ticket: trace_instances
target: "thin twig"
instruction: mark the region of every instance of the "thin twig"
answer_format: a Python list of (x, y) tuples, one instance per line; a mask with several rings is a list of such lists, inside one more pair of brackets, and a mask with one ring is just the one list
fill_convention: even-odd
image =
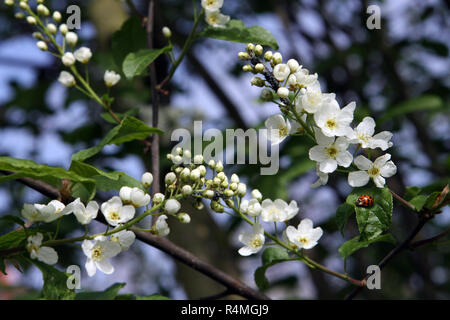
[(409, 245), (409, 249), (411, 249), (413, 250), (424, 245), (432, 243), (450, 234), (450, 229), (437, 235), (433, 237), (427, 239), (416, 241), (412, 243)]

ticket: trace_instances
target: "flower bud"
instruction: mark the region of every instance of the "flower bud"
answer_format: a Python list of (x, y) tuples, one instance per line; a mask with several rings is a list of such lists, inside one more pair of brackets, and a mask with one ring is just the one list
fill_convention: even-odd
[(241, 60), (249, 60), (250, 58), (249, 54), (246, 52), (239, 52), (238, 54), (238, 58)]
[(215, 166), (215, 170), (218, 172), (224, 171), (223, 170), (223, 165), (221, 161), (218, 161)]
[(204, 165), (200, 165), (197, 169), (200, 171), (200, 175), (201, 177), (205, 177), (206, 175), (206, 171), (207, 173), (206, 167)]
[(71, 32), (67, 32), (65, 36), (66, 42), (71, 46), (76, 46), (77, 42), (78, 42), (78, 38), (77, 33), (69, 31)]
[(255, 199), (259, 201), (260, 203), (262, 199), (262, 195), (261, 192), (257, 189), (253, 189), (255, 190), (252, 190), (251, 194), (253, 199)]
[(25, 10), (29, 9), (29, 7), (28, 3), (24, 1), (20, 1), (19, 6), (21, 9)]
[(236, 193), (239, 197), (244, 197), (247, 191), (247, 188), (245, 184), (243, 183), (239, 183), (237, 188)]
[(234, 201), (232, 199), (228, 198), (229, 199), (225, 199), (225, 202), (227, 205), (228, 206), (231, 208), (234, 207)]
[(186, 181), (187, 180), (191, 177), (190, 176), (191, 172), (189, 168), (184, 168), (181, 172), (180, 176), (181, 176), (182, 179)]
[(162, 29), (162, 32), (165, 38), (170, 39), (172, 35), (172, 33), (170, 29), (171, 28), (169, 28), (166, 26), (165, 25)]
[[(82, 47), (77, 50), (74, 53), (75, 58), (80, 62), (84, 64), (87, 64), (90, 60), (92, 56), (92, 53), (90, 49), (86, 47)], [(66, 37), (67, 39), (67, 36)]]
[(238, 183), (231, 183), (229, 187), (232, 191), (236, 191), (238, 187)]
[(178, 219), (181, 223), (186, 224), (190, 223), (191, 219), (191, 217), (186, 213), (179, 213), (177, 216)]
[(58, 11), (54, 11), (52, 16), (53, 20), (57, 23), (61, 21), (62, 17), (61, 13)]
[(47, 51), (48, 49), (47, 43), (43, 41), (38, 41), (37, 44), (36, 44), (39, 49), (43, 51)]
[(208, 199), (212, 199), (213, 198), (215, 193), (214, 192), (213, 190), (204, 190), (203, 195), (204, 197)]
[(265, 68), (265, 66), (261, 63), (259, 63), (255, 65), (255, 71), (259, 73), (260, 73), (264, 72)]
[(224, 172), (220, 172), (217, 174), (217, 178), (220, 179), (221, 182), (225, 180), (226, 178), (226, 176)]
[(31, 25), (35, 25), (37, 22), (35, 18), (31, 16), (28, 16), (26, 19), (29, 24)]
[(194, 159), (194, 164), (200, 165), (201, 164), (204, 162), (204, 159), (202, 155), (195, 155), (193, 161)]
[(265, 101), (272, 101), (273, 97), (273, 93), (271, 89), (267, 88), (264, 88), (261, 93), (261, 99)]
[(76, 60), (75, 56), (70, 52), (67, 52), (63, 55), (62, 60), (63, 64), (68, 67), (69, 67), (75, 64)]
[(254, 49), (255, 55), (260, 56), (262, 55), (263, 51), (263, 47), (261, 45), (257, 44)]
[(199, 178), (200, 180), (201, 174), (201, 172), (198, 168), (193, 170), (190, 173), (190, 179), (194, 182), (198, 182)]
[(45, 5), (41, 4), (40, 3), (37, 7), (37, 11), (39, 15), (45, 16), (49, 16), (50, 15), (50, 11), (49, 10)]
[(174, 164), (178, 165), (182, 163), (183, 161), (183, 159), (181, 155), (175, 155), (177, 156), (173, 156), (172, 160)]
[(181, 147), (177, 147), (175, 150), (176, 153), (181, 156), (183, 153), (183, 149)]
[(197, 199), (197, 201), (193, 204), (194, 208), (198, 210), (202, 210), (204, 209), (204, 205), (202, 201), (200, 200), (202, 199)]
[(25, 14), (22, 12), (16, 12), (15, 14), (15, 18), (18, 19), (23, 19), (25, 18)]
[(211, 201), (211, 205), (210, 206), (212, 210), (218, 213), (222, 213), (224, 212), (224, 208), (222, 204), (221, 204), (217, 201)]
[(224, 195), (227, 197), (233, 197), (234, 195), (234, 191), (233, 191), (229, 189), (228, 189), (224, 191)]
[(255, 47), (255, 45), (251, 43), (248, 44), (246, 49), (248, 53), (252, 53), (254, 51)]
[(56, 35), (56, 34), (58, 30), (55, 24), (51, 23), (48, 23), (47, 26), (46, 26), (48, 30), (51, 34)]
[(184, 196), (190, 196), (192, 194), (193, 190), (191, 186), (190, 185), (186, 185), (182, 187), (181, 191)]
[(272, 59), (273, 55), (272, 51), (268, 51), (264, 54), (264, 58), (266, 61), (270, 61)]
[(280, 87), (277, 91), (278, 96), (281, 98), (287, 98), (289, 95), (289, 89), (285, 87)]
[(61, 24), (59, 28), (60, 33), (64, 36), (69, 32), (68, 28), (66, 24)]
[(272, 60), (275, 65), (280, 64), (282, 61), (282, 57), (281, 53), (277, 52), (276, 51), (273, 55)]
[(294, 87), (297, 83), (297, 79), (294, 74), (291, 74), (288, 78), (287, 83), (290, 87)]
[(15, 1), (13, 0), (5, 0), (5, 4), (8, 6), (13, 6), (15, 3)]
[(107, 70), (104, 75), (104, 81), (107, 87), (111, 87), (114, 86), (120, 81), (121, 77), (120, 75), (113, 71), (111, 71)]
[(230, 182), (232, 183), (236, 183), (236, 184), (240, 182), (239, 178), (237, 174), (232, 174), (231, 179), (230, 177)]
[(142, 183), (145, 188), (149, 188), (152, 185), (153, 181), (153, 176), (150, 172), (146, 172), (142, 175), (141, 180)]
[(119, 196), (124, 204), (130, 204), (131, 202), (131, 198), (132, 188), (126, 186), (122, 186), (119, 192)]
[(156, 193), (153, 197), (153, 204), (157, 205), (158, 204), (162, 203), (164, 201), (165, 197), (162, 193)]
[(167, 200), (164, 206), (164, 209), (167, 213), (172, 215), (177, 213), (181, 208), (181, 204), (175, 199), (171, 199)]
[(170, 172), (168, 173), (167, 173), (165, 177), (165, 181), (166, 185), (170, 185), (172, 184), (176, 181), (176, 177), (175, 173), (171, 172)]
[(75, 78), (70, 73), (66, 71), (62, 71), (59, 76), (58, 81), (62, 84), (67, 87), (73, 87), (76, 83)]
[(298, 69), (300, 65), (299, 64), (296, 59), (291, 59), (287, 61), (287, 64), (291, 72), (291, 73), (295, 73)]
[(252, 66), (250, 65), (244, 65), (242, 68), (243, 71), (246, 72), (252, 72), (254, 71)]
[(208, 163), (208, 164), (211, 169), (215, 169), (216, 164), (214, 160), (212, 158)]
[(258, 77), (253, 77), (251, 80), (251, 85), (258, 87), (263, 87), (265, 86), (265, 82), (262, 78)]

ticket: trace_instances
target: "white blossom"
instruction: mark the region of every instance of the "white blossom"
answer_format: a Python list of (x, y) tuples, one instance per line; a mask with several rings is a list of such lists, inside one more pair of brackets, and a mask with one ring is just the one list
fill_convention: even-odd
[(238, 250), (239, 254), (243, 256), (248, 256), (256, 253), (262, 249), (265, 242), (264, 229), (260, 224), (254, 224), (251, 233), (247, 232), (240, 233), (238, 238), (240, 242), (246, 245)]
[(90, 223), (94, 219), (97, 217), (99, 206), (96, 201), (91, 201), (85, 206), (81, 201), (79, 197), (65, 207), (62, 213), (65, 215), (72, 213), (74, 214), (77, 220), (81, 224), (86, 225)]
[(317, 81), (318, 76), (317, 73), (310, 75), (308, 69), (307, 69), (300, 67), (299, 67), (297, 71), (294, 74), (297, 80), (297, 83), (301, 86), (307, 88), (310, 86), (314, 85)]
[(243, 213), (253, 217), (257, 217), (261, 215), (262, 209), (260, 202), (256, 199), (252, 199), (250, 200), (243, 200), (240, 205), (240, 211)]
[(92, 56), (92, 52), (89, 48), (85, 47), (82, 47), (80, 48), (74, 52), (74, 55), (76, 59), (80, 62), (84, 64), (87, 64), (90, 60)]
[(338, 136), (346, 136), (351, 134), (352, 130), (350, 124), (353, 120), (353, 114), (356, 106), (355, 102), (352, 102), (342, 109), (339, 108), (339, 105), (335, 99), (323, 104), (323, 105), (314, 115), (314, 119), (318, 127), (322, 130), (323, 134), (329, 137)]
[(149, 204), (151, 199), (150, 195), (146, 193), (142, 190), (139, 188), (136, 187), (132, 188), (130, 197), (131, 203), (135, 208), (143, 207)]
[(162, 216), (159, 216), (155, 223), (155, 228), (158, 235), (163, 237), (168, 235), (170, 233), (170, 229), (166, 221), (169, 218), (165, 215), (160, 215)]
[(121, 251), (125, 251), (129, 249), (134, 242), (136, 237), (134, 233), (134, 232), (127, 230), (123, 230), (116, 233), (112, 234), (110, 240), (119, 244), (121, 248)]
[(32, 259), (36, 259), (49, 265), (53, 265), (57, 263), (58, 259), (58, 254), (54, 249), (50, 247), (42, 246), (43, 235), (40, 232), (35, 235), (29, 236), (27, 239), (27, 249)]
[(67, 52), (63, 55), (62, 60), (63, 64), (68, 67), (69, 67), (75, 64), (76, 60), (76, 59), (73, 53), (69, 52)]
[(73, 75), (66, 71), (62, 71), (59, 76), (58, 81), (62, 84), (67, 87), (73, 87), (76, 83), (75, 79), (73, 76)]
[(89, 276), (90, 277), (94, 276), (98, 268), (102, 272), (106, 274), (111, 274), (114, 272), (114, 268), (110, 263), (109, 259), (115, 256), (121, 252), (121, 246), (116, 242), (107, 240), (106, 237), (100, 236), (102, 237), (97, 237), (94, 241), (88, 240), (84, 240), (82, 244), (83, 253), (87, 256), (87, 260), (85, 266)]
[(318, 180), (315, 181), (311, 186), (312, 188), (316, 188), (327, 184), (329, 176), (328, 173), (321, 172), (319, 168), (321, 164), (317, 163), (316, 166), (316, 172), (318, 176)]
[(216, 10), (220, 9), (223, 5), (223, 0), (202, 0), (201, 3), (202, 7), (206, 10)]
[(295, 244), (299, 249), (310, 249), (317, 245), (318, 241), (323, 234), (323, 230), (319, 227), (313, 229), (313, 222), (309, 219), (303, 219), (299, 224), (297, 229), (291, 225), (286, 228), (286, 235), (291, 243)]
[(385, 184), (385, 179), (396, 174), (397, 168), (393, 162), (388, 160), (392, 159), (390, 154), (386, 154), (379, 157), (373, 162), (368, 159), (362, 155), (356, 156), (354, 163), (361, 171), (350, 172), (348, 176), (348, 183), (353, 187), (360, 187), (365, 185), (369, 182), (370, 178), (374, 181), (375, 185), (379, 188), (383, 188)]
[(25, 204), (21, 212), (24, 217), (29, 221), (34, 222), (44, 222), (49, 223), (54, 221), (64, 215), (63, 211), (65, 207), (64, 204), (57, 200), (51, 200), (47, 205), (41, 204)]
[(324, 173), (331, 173), (336, 170), (338, 165), (344, 167), (348, 167), (351, 165), (353, 158), (350, 152), (347, 151), (348, 145), (349, 145), (347, 137), (339, 137), (336, 139), (333, 137), (328, 137), (324, 135), (321, 131), (316, 129), (315, 131), (315, 135), (318, 145), (313, 147), (309, 151), (309, 158), (314, 161), (318, 162), (319, 166), (319, 170)]
[(274, 77), (279, 81), (281, 82), (286, 80), (290, 74), (291, 72), (291, 71), (290, 67), (286, 64), (282, 64), (280, 63), (275, 66), (273, 70)]
[(261, 204), (262, 209), (261, 216), (262, 220), (266, 222), (283, 222), (288, 220), (294, 217), (298, 213), (299, 209), (297, 205), (296, 201), (292, 200), (289, 205), (285, 201), (281, 199), (277, 199), (273, 201), (269, 199), (265, 199)]
[(131, 205), (123, 205), (122, 201), (119, 196), (114, 196), (109, 200), (101, 205), (101, 210), (107, 221), (111, 226), (116, 226), (127, 222), (133, 218), (135, 214), (135, 208)]
[(78, 38), (77, 34), (74, 32), (72, 32), (70, 31), (66, 33), (65, 38), (66, 42), (71, 46), (75, 46), (77, 44)]
[(230, 18), (229, 16), (221, 14), (219, 10), (207, 10), (206, 13), (205, 19), (206, 21), (210, 26), (222, 28), (229, 22)]
[(289, 134), (291, 130), (291, 125), (288, 119), (286, 119), (280, 114), (270, 116), (265, 122), (265, 125), (267, 129), (267, 139), (274, 145), (281, 143)]
[(384, 131), (374, 135), (376, 125), (374, 119), (370, 117), (365, 117), (361, 123), (349, 134), (350, 143), (356, 144), (360, 144), (362, 148), (367, 148), (374, 149), (379, 148), (384, 151), (393, 145), (390, 141), (393, 134), (388, 131)]
[(115, 73), (117, 72), (107, 70), (104, 75), (104, 81), (107, 87), (111, 87), (116, 85), (120, 80), (121, 78), (120, 74)]

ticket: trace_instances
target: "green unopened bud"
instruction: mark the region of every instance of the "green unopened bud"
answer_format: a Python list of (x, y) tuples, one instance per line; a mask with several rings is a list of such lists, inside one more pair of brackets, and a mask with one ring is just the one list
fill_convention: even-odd
[(263, 52), (263, 48), (262, 46), (258, 44), (259, 45), (256, 45), (254, 50), (255, 54), (255, 55), (260, 56), (261, 56)]
[(252, 66), (250, 65), (244, 65), (242, 68), (243, 71), (246, 72), (252, 72), (254, 71)]
[(208, 163), (208, 164), (211, 169), (215, 169), (216, 164), (214, 160), (211, 159)]
[(273, 99), (273, 94), (272, 90), (268, 88), (264, 88), (261, 93), (261, 99), (265, 101), (272, 101)]
[(233, 197), (234, 195), (234, 191), (233, 191), (229, 189), (228, 189), (224, 191), (224, 195), (227, 197)]
[(183, 180), (187, 181), (190, 177), (191, 172), (189, 168), (184, 168), (181, 172), (180, 177), (181, 175), (182, 180)]
[(254, 86), (260, 87), (264, 87), (265, 86), (265, 82), (262, 78), (258, 77), (253, 77), (251, 80), (251, 84)]
[(16, 19), (20, 19), (21, 20), (25, 18), (25, 14), (21, 12), (17, 12), (16, 14), (15, 12), (15, 17)]
[(250, 58), (249, 54), (246, 52), (239, 52), (238, 54), (238, 58), (241, 60), (249, 60)]
[(273, 55), (272, 51), (268, 51), (264, 54), (264, 58), (266, 61), (270, 61), (272, 59)]
[(47, 43), (43, 41), (38, 41), (37, 43), (37, 47), (42, 51), (47, 51), (48, 49)]
[(177, 216), (178, 219), (181, 223), (186, 224), (190, 223), (191, 219), (191, 217), (186, 213), (179, 213)]
[(5, 0), (5, 4), (9, 6), (13, 6), (15, 4), (14, 0)]
[(261, 63), (259, 63), (255, 65), (255, 71), (259, 73), (260, 73), (264, 72), (265, 68), (265, 66)]
[(165, 38), (170, 39), (172, 35), (172, 33), (170, 29), (171, 28), (169, 28), (166, 26), (165, 25), (162, 29), (162, 32)]
[(39, 15), (45, 16), (45, 17), (50, 15), (50, 11), (49, 10), (45, 5), (41, 4), (40, 3), (37, 7), (37, 11)]
[(216, 164), (215, 169), (218, 173), (219, 172), (223, 171), (223, 163), (220, 161), (219, 160)]
[(184, 196), (190, 196), (192, 194), (193, 190), (191, 186), (190, 185), (186, 185), (182, 187), (181, 191)]
[(233, 206), (234, 208), (234, 202), (233, 200), (229, 198), (230, 199), (225, 199), (225, 204), (226, 202), (227, 206), (232, 208)]
[(231, 183), (229, 187), (231, 190), (236, 191), (238, 187), (238, 183)]
[(212, 210), (218, 213), (223, 213), (224, 211), (224, 206), (217, 201), (211, 201), (211, 206), (210, 206)]
[(24, 1), (20, 1), (19, 7), (24, 10), (30, 9), (29, 8), (29, 7), (28, 3)]
[(203, 196), (208, 199), (212, 199), (214, 196), (214, 191), (212, 190), (206, 190), (203, 192)]
[(31, 25), (35, 25), (37, 22), (35, 18), (31, 16), (28, 16), (26, 19), (29, 24)]
[(175, 173), (171, 172), (169, 172), (165, 177), (165, 181), (166, 185), (170, 185), (176, 181), (176, 177)]
[(250, 42), (247, 46), (246, 51), (247, 49), (247, 52), (251, 54), (251, 52), (252, 54), (255, 48), (255, 45), (251, 43)]
[(43, 35), (39, 32), (33, 32), (32, 36), (36, 39), (39, 40), (44, 40), (44, 39)]
[(52, 16), (53, 20), (57, 23), (61, 21), (62, 20), (62, 16), (60, 12), (58, 11), (54, 11), (53, 15)]
[(202, 201), (200, 200), (202, 199), (198, 199), (194, 204), (195, 205), (193, 205), (195, 209), (199, 210), (203, 210), (204, 209), (204, 205)]

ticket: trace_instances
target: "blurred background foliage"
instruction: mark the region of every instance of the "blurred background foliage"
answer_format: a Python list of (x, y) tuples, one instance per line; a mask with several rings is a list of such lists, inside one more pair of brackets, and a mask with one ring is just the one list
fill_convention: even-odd
[[(377, 131), (389, 130), (394, 132), (394, 147), (390, 151), (399, 169), (398, 174), (388, 181), (388, 185), (399, 194), (404, 194), (406, 186), (417, 186), (434, 190), (448, 182), (450, 165), (449, 76), (449, 6), (447, 1), (392, 0), (371, 2), (356, 0), (254, 0), (248, 1), (226, 0), (222, 12), (236, 19), (241, 19), (248, 25), (262, 25), (276, 36), (284, 59), (295, 58), (305, 67), (318, 74), (325, 92), (335, 92), (341, 105), (357, 101), (356, 122), (371, 114), (377, 121)], [(62, 66), (59, 61), (35, 48), (30, 26), (13, 18), (14, 12), (2, 4), (0, 13), (0, 155), (32, 159), (38, 162), (69, 168), (71, 154), (97, 143), (113, 126), (101, 117), (102, 108), (74, 90), (67, 90), (55, 82)], [(236, 55), (245, 45), (210, 39), (198, 39), (162, 98), (160, 128), (167, 132), (162, 138), (162, 172), (167, 171), (169, 164), (164, 155), (171, 150), (170, 133), (177, 128), (192, 128), (193, 120), (203, 120), (203, 128), (248, 128), (261, 126), (267, 116), (277, 112), (276, 106), (259, 101), (259, 89), (250, 87), (250, 75), (243, 73)], [(334, 220), (336, 208), (351, 191), (344, 176), (333, 175), (326, 187), (311, 190), (310, 185), (315, 179), (314, 164), (308, 160), (309, 142), (300, 137), (293, 137), (281, 146), (281, 170), (276, 176), (260, 176), (258, 165), (227, 166), (227, 173), (237, 172), (254, 188), (259, 188), (265, 197), (297, 200), (301, 218), (310, 217), (326, 231), (319, 245), (309, 254), (333, 269), (343, 272), (344, 264), (336, 249), (346, 240), (357, 234), (355, 221), (351, 220), (342, 239)], [(157, 292), (176, 298), (196, 298), (218, 293), (221, 287), (191, 269), (172, 261), (170, 257), (144, 245), (138, 245), (115, 261), (117, 272), (109, 277), (100, 275), (82, 282), (88, 288), (103, 289), (115, 282), (128, 282), (123, 291), (146, 295)], [(366, 290), (358, 297), (367, 299), (450, 298), (450, 244), (448, 240), (399, 255), (382, 273), (382, 290)], [(172, 220), (170, 239), (208, 262), (254, 286), (253, 272), (260, 263), (260, 257), (242, 258), (237, 255), (237, 232), (244, 226), (226, 216), (210, 216), (205, 208), (204, 212), (192, 212), (192, 223), (184, 226)], [(114, 52), (129, 50), (139, 38), (138, 34), (116, 33), (131, 14), (125, 2), (116, 0), (75, 1), (47, 1), (50, 8), (62, 11), (70, 4), (80, 5), (82, 12), (82, 27), (79, 33), (83, 44), (95, 52), (89, 73), (95, 88), (102, 88), (104, 69), (122, 70), (115, 61)], [(271, 285), (266, 293), (273, 298), (342, 298), (351, 289), (344, 283), (295, 262), (276, 265), (267, 272)], [(118, 147), (108, 147), (89, 162), (104, 170), (120, 170), (138, 178), (151, 163), (138, 141)], [(135, 114), (147, 123), (151, 124), (151, 99), (148, 76), (129, 81), (124, 79), (113, 91), (115, 112)], [(199, 6), (200, 1), (158, 0), (155, 31), (169, 25), (178, 51), (192, 25), (192, 4)], [(0, 185), (0, 215), (19, 215), (24, 202), (49, 200), (17, 183), (11, 182)], [(0, 278), (0, 298), (9, 298), (31, 294), (41, 283), (39, 272), (27, 270), (23, 276), (10, 267), (10, 276)], [(366, 266), (377, 263), (393, 246), (380, 243), (354, 254), (346, 263), (347, 271), (356, 278), (364, 277)], [(415, 226), (416, 216), (395, 204), (392, 232), (399, 241)], [(450, 227), (450, 212), (447, 208), (418, 235), (424, 239), (446, 230)], [(61, 269), (73, 263), (85, 264), (81, 252), (73, 247), (65, 247), (60, 253)], [(369, 4), (381, 5), (381, 30), (369, 30), (366, 26)], [(169, 64), (165, 56), (156, 61), (159, 82), (166, 76)], [(66, 235), (74, 232), (75, 222), (68, 219), (61, 233)], [(137, 11), (147, 13), (147, 1), (134, 0)], [(166, 46), (166, 41), (158, 31), (154, 40), (157, 48)], [(0, 228), (4, 234), (11, 226), (3, 224)], [(184, 210), (191, 213), (191, 205), (187, 203)]]

